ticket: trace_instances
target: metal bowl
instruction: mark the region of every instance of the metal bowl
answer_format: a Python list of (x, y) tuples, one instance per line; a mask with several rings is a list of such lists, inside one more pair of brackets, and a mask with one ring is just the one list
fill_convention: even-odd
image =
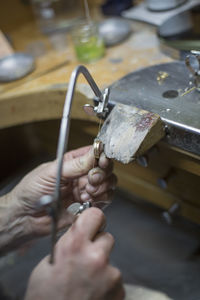
[(99, 23), (99, 32), (102, 37), (104, 40), (106, 46), (112, 46), (116, 44), (120, 43), (126, 39), (130, 34), (132, 30), (131, 31), (131, 27), (129, 21), (119, 18), (109, 18)]
[(25, 76), (34, 70), (35, 66), (33, 57), (30, 55), (22, 53), (17, 53), (2, 58), (1, 60), (0, 58), (0, 82), (8, 82), (16, 80), (21, 78)]

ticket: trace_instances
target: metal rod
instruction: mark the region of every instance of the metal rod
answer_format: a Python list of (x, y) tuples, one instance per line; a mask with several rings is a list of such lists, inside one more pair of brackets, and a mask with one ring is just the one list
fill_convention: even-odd
[[(65, 101), (61, 123), (59, 137), (57, 152), (57, 162), (58, 168), (57, 166), (56, 183), (55, 188), (53, 196), (53, 205), (54, 213), (56, 217), (52, 219), (54, 223), (54, 229), (52, 232), (52, 241), (55, 241), (55, 238), (57, 230), (57, 223), (58, 217), (57, 217), (60, 212), (61, 207), (60, 194), (60, 185), (62, 173), (63, 160), (64, 154), (67, 148), (68, 142), (69, 133), (70, 119), (70, 115), (71, 107), (75, 89), (77, 79), (80, 74), (84, 75), (85, 78), (88, 82), (94, 93), (99, 100), (99, 101), (103, 101), (103, 96), (97, 85), (92, 77), (88, 71), (84, 66), (80, 65), (73, 71), (70, 80), (66, 96)], [(53, 251), (51, 251), (51, 258), (50, 260), (53, 264)], [(52, 250), (54, 246), (53, 244)]]

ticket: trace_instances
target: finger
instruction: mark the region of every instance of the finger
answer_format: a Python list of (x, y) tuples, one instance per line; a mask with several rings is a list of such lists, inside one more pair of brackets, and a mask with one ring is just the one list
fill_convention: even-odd
[(107, 300), (110, 300), (112, 298), (114, 300), (124, 300), (126, 297), (125, 298), (126, 294), (124, 287), (122, 283), (122, 281), (120, 282), (117, 284), (116, 283), (115, 289), (114, 287), (108, 296)]
[[(34, 234), (34, 237), (39, 237), (47, 235), (51, 232), (52, 224), (52, 219), (48, 216), (44, 216), (36, 218), (34, 217), (29, 217), (29, 223), (27, 227), (26, 225), (26, 230), (31, 232), (31, 234)], [(74, 216), (66, 212), (64, 213), (63, 213), (59, 221), (58, 226), (58, 230), (59, 230), (63, 229), (72, 224), (73, 220), (74, 220)], [(31, 227), (31, 231), (30, 229)]]
[[(66, 209), (67, 208), (63, 209), (58, 222), (58, 230), (60, 230), (66, 227), (67, 226), (71, 225), (74, 221), (76, 217), (75, 215), (66, 210)], [(68, 208), (70, 206), (69, 204)]]
[(111, 204), (113, 198), (114, 192), (111, 190), (108, 191), (102, 195), (101, 195), (97, 197), (92, 197), (89, 201), (92, 203), (93, 207), (97, 207), (101, 209), (104, 209)]
[(116, 296), (116, 299), (114, 300), (121, 300), (125, 299), (126, 293), (123, 285), (121, 283), (120, 285), (119, 283), (118, 288)]
[(101, 184), (99, 185), (92, 185), (88, 183), (86, 186), (86, 192), (92, 196), (96, 197), (104, 193), (109, 190), (114, 190), (116, 187), (117, 182), (117, 178), (113, 173), (110, 177)]
[(83, 147), (67, 152), (64, 156), (64, 160), (66, 160), (73, 159), (84, 155), (93, 147), (90, 145)]
[(93, 240), (98, 232), (100, 231), (103, 226), (105, 226), (106, 221), (105, 217), (103, 213), (100, 209), (92, 207), (92, 208), (87, 209), (77, 218), (76, 222), (72, 225), (71, 229), (71, 233), (74, 234), (81, 234), (81, 236), (85, 239)]
[[(93, 197), (99, 196), (104, 193), (108, 190), (115, 190), (117, 182), (117, 177), (113, 174), (112, 174), (106, 178), (106, 174), (103, 170), (103, 174), (102, 175), (104, 179), (105, 177), (105, 181), (101, 183), (101, 181), (98, 185), (98, 183), (92, 185), (92, 184), (86, 182), (91, 182), (91, 178), (89, 181), (90, 174), (89, 176), (85, 178), (84, 183), (84, 187), (83, 189), (78, 191), (80, 196), (79, 199), (84, 202), (90, 200), (92, 196)], [(94, 183), (94, 180), (93, 181)]]
[(100, 168), (105, 169), (109, 167), (109, 165), (111, 165), (114, 163), (110, 160), (112, 159), (107, 158), (104, 152), (102, 152), (99, 159), (98, 164)]
[(91, 185), (97, 185), (101, 183), (112, 174), (113, 170), (113, 166), (111, 163), (106, 170), (105, 168), (104, 170), (98, 167), (91, 169), (88, 174), (88, 180)]
[(67, 179), (71, 179), (76, 178), (80, 176), (82, 176), (88, 173), (89, 170), (93, 167), (95, 159), (94, 156), (92, 148), (90, 148), (89, 151), (84, 154), (85, 155), (75, 157), (75, 158), (69, 160), (65, 160), (63, 165), (63, 169), (62, 176), (63, 177)]
[(108, 294), (106, 299), (111, 299), (120, 300), (124, 299), (125, 295), (124, 286), (123, 288), (122, 280), (122, 276), (120, 270), (112, 266), (108, 266), (108, 270), (107, 274), (108, 278), (112, 278), (112, 281), (110, 281), (110, 289), (109, 294)]
[(86, 193), (86, 192), (85, 188), (88, 182), (88, 176), (86, 175), (82, 176), (80, 178), (76, 179), (73, 180), (73, 189), (72, 187), (74, 201), (77, 202), (83, 201), (87, 201), (88, 195), (86, 198), (86, 200), (85, 200), (83, 195), (83, 199), (81, 199), (81, 195)]
[(78, 188), (80, 192), (83, 192), (84, 191), (86, 186), (88, 182), (88, 175), (85, 175), (81, 176), (79, 179), (78, 177), (77, 184)]
[(83, 202), (90, 201), (92, 204), (94, 206), (102, 209), (103, 208), (107, 207), (112, 201), (114, 194), (114, 190), (110, 189), (112, 190), (107, 190), (106, 192), (102, 194), (97, 196), (93, 196), (86, 192), (80, 195), (80, 200)]
[(103, 249), (104, 253), (105, 251), (106, 256), (109, 256), (113, 248), (115, 242), (113, 237), (110, 233), (106, 232), (102, 232), (98, 234), (97, 234), (93, 242), (94, 242), (95, 246), (98, 249)]

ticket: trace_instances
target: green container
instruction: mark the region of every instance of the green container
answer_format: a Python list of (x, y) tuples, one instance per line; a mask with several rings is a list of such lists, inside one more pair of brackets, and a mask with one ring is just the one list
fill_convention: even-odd
[(81, 24), (74, 29), (72, 33), (72, 37), (74, 45), (77, 58), (80, 62), (82, 62), (89, 63), (97, 60), (103, 56), (105, 52), (105, 48), (103, 40), (100, 36), (98, 32), (96, 24), (90, 22), (90, 23)]

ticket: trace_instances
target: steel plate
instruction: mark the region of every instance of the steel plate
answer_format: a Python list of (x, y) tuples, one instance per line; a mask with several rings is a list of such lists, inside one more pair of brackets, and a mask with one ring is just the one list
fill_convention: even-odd
[[(177, 62), (168, 63), (145, 68), (129, 74), (111, 85), (110, 90), (110, 98), (109, 102), (115, 105), (115, 103), (122, 103), (135, 106), (139, 108), (159, 114), (161, 118), (168, 126), (170, 130), (170, 134), (168, 136), (168, 140), (175, 145), (192, 152), (196, 153), (200, 155), (200, 92), (193, 90), (186, 94), (183, 94), (187, 88), (191, 88), (190, 84), (191, 80), (190, 74), (184, 62), (177, 61)], [(165, 72), (169, 75), (161, 82), (157, 81), (160, 72)]]

